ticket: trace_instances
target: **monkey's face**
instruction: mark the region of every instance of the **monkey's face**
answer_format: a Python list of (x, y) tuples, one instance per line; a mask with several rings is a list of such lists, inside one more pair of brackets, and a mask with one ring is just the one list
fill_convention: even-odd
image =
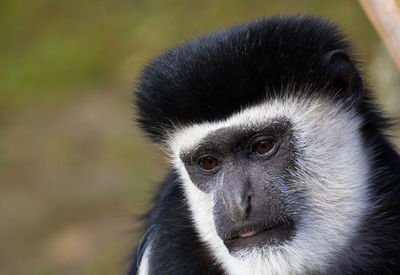
[(220, 128), (206, 136), (196, 147), (181, 152), (180, 157), (193, 184), (203, 192), (211, 196), (213, 203), (213, 214), (216, 232), (230, 252), (252, 247), (261, 247), (267, 245), (278, 245), (287, 241), (295, 234), (296, 212), (299, 208), (295, 206), (301, 198), (300, 191), (293, 182), (290, 171), (294, 169), (295, 150), (293, 146), (292, 133), (290, 122), (277, 119), (258, 127), (248, 129), (237, 126), (225, 127)]
[(260, 264), (280, 264), (289, 270), (302, 270), (306, 262), (311, 271), (309, 259), (313, 259), (319, 270), (334, 252), (341, 249), (355, 233), (368, 206), (367, 177), (367, 159), (359, 137), (360, 120), (348, 109), (328, 101), (288, 99), (264, 103), (244, 110), (223, 121), (199, 124), (184, 128), (173, 135), (170, 143), (174, 159), (174, 164), (182, 179), (186, 196), (193, 214), (193, 220), (201, 238), (221, 257), (253, 261), (260, 258)]

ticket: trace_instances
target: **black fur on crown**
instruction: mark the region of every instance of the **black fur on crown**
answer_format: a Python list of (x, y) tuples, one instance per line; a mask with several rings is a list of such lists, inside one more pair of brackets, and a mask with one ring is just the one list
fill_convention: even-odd
[(137, 119), (142, 128), (147, 132), (154, 141), (160, 142), (165, 139), (165, 135), (179, 125), (219, 120), (227, 117), (245, 107), (260, 101), (288, 93), (293, 94), (309, 93), (321, 96), (336, 96), (338, 92), (325, 88), (329, 74), (323, 64), (322, 58), (327, 52), (337, 49), (349, 53), (350, 49), (349, 45), (335, 25), (313, 16), (292, 16), (288, 17), (273, 17), (246, 24), (234, 26), (224, 31), (210, 34), (169, 50), (149, 63), (142, 72), (136, 87), (136, 95)]

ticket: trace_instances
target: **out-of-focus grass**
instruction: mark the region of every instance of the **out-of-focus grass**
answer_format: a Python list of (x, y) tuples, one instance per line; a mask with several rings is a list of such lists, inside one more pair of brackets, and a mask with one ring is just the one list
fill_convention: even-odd
[(134, 85), (134, 79), (145, 62), (165, 49), (197, 35), (268, 15), (295, 13), (314, 13), (332, 19), (341, 25), (359, 50), (362, 59), (366, 61), (378, 91), (385, 91), (379, 99), (393, 112), (399, 110), (398, 77), (386, 53), (379, 44), (377, 36), (355, 1), (284, 0), (278, 1), (253, 0), (211, 1), (112, 0), (92, 1), (53, 1), (47, 0), (31, 1), (15, 0), (0, 2), (0, 244), (0, 274), (118, 274), (126, 268), (125, 258), (133, 247), (140, 229), (135, 220), (148, 209), (152, 191), (167, 170), (163, 153), (143, 139), (141, 131), (134, 127), (130, 93)]

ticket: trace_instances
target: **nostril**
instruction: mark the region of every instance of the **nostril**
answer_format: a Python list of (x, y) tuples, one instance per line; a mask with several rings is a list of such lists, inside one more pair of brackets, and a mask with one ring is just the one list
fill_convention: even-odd
[(247, 194), (247, 202), (250, 203), (250, 201), (253, 195), (253, 192), (252, 191), (248, 191)]
[(253, 194), (250, 190), (247, 194), (246, 201), (245, 217), (247, 218), (249, 216), (251, 209), (251, 201)]

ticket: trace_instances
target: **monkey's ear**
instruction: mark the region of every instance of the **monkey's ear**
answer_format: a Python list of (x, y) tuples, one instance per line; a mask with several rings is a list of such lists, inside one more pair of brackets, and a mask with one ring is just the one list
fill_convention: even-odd
[(323, 64), (327, 71), (328, 84), (330, 88), (333, 88), (335, 92), (337, 91), (346, 98), (358, 101), (361, 100), (363, 93), (363, 85), (361, 77), (359, 72), (355, 65), (351, 61), (348, 55), (344, 51), (340, 50), (333, 50), (324, 55), (323, 60)]

